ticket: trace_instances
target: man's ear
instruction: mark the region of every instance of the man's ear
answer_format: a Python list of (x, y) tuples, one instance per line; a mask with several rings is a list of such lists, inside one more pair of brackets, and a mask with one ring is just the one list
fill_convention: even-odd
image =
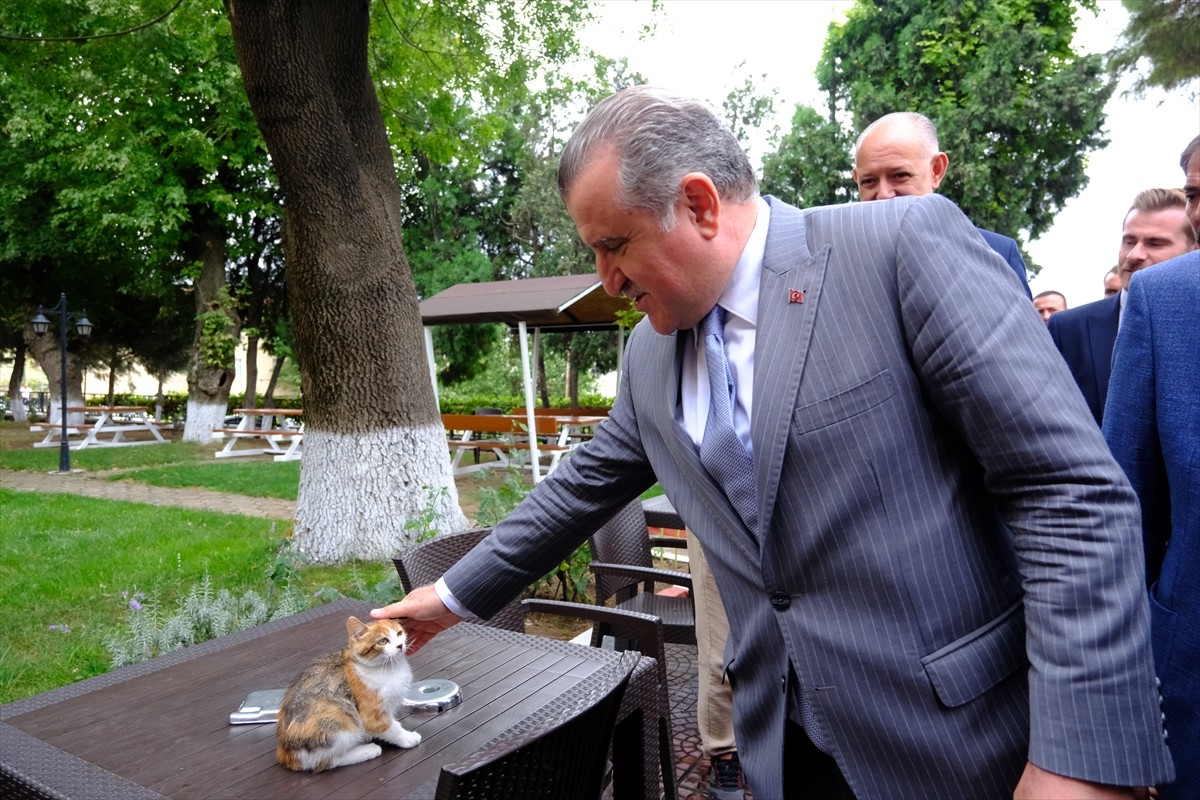
[(946, 173), (948, 168), (948, 156), (943, 152), (939, 152), (933, 158), (931, 163), (933, 176), (932, 188), (936, 190), (940, 184)]
[(709, 176), (700, 172), (686, 174), (681, 180), (681, 193), (684, 206), (692, 223), (704, 238), (710, 239), (715, 238), (719, 230), (720, 202), (719, 193)]

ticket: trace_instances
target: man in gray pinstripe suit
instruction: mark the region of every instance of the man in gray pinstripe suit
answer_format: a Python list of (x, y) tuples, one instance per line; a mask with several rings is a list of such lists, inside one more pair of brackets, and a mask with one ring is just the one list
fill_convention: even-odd
[[(805, 211), (760, 196), (746, 156), (716, 114), (697, 102), (638, 86), (604, 100), (575, 131), (560, 160), (559, 188), (608, 292), (628, 294), (648, 317), (631, 334), (618, 396), (609, 419), (483, 543), (439, 580), (372, 615), (404, 617), (414, 648), (472, 611), (485, 618), (550, 569), (616, 510), (657, 480), (704, 547), (731, 622), (726, 662), (734, 686), (736, 734), (748, 783), (757, 800), (800, 797), (920, 798), (1064, 798), (1122, 798), (1173, 774), (1162, 736), (1150, 651), (1137, 502), (1016, 277), (950, 201), (936, 195)], [(691, 332), (716, 304), (725, 309), (724, 342), (736, 392), (733, 426), (752, 456), (755, 496), (750, 528), (699, 460), (708, 402), (705, 356)]]

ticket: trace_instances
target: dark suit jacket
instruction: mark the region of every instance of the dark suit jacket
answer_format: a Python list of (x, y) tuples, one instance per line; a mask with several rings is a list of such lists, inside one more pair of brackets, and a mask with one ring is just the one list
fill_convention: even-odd
[(1137, 272), (1131, 282), (1124, 318), (1116, 343), (1103, 432), (1142, 502), (1155, 662), (1162, 686), (1168, 743), (1176, 764), (1177, 780), (1161, 790), (1167, 800), (1200, 798), (1200, 250)]
[(1120, 292), (1110, 297), (1051, 315), (1046, 327), (1067, 364), (1097, 423), (1101, 424), (1110, 379), (1112, 355), (1120, 318)]
[(1028, 298), (1032, 299), (1031, 291), (1028, 285), (1026, 267), (1021, 256), (1019, 248), (1015, 240), (997, 233), (980, 228), (976, 228), (990, 247), (1002, 257), (1019, 278)]
[(1004, 264), (951, 201), (937, 194), (800, 211), (768, 197), (771, 210), (759, 295), (751, 425), (759, 528), (751, 532), (699, 461), (698, 450), (677, 420), (682, 348), (692, 345), (692, 331), (659, 336), (644, 319), (630, 336), (616, 403), (589, 443), (577, 449), (482, 543), (444, 575), (449, 589), (467, 608), (485, 618), (562, 561), (591, 531), (656, 480), (704, 548), (731, 625), (725, 658), (734, 693), (735, 734), (750, 787), (761, 800), (783, 799), (783, 761), (792, 671), (846, 780), (858, 798), (1010, 798), (1027, 759), (1051, 771), (1122, 785), (1156, 784), (1171, 775), (1155, 690), (1136, 499), (1033, 310)]

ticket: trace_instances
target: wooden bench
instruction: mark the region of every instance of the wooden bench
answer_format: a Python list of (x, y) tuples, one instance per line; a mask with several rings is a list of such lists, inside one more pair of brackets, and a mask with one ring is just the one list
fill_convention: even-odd
[[(509, 452), (530, 450), (528, 423), (527, 419), (505, 415), (442, 414), (442, 421), (448, 435), (447, 445), (454, 454), (452, 465), (455, 476), (483, 469), (510, 466)], [(549, 441), (536, 443), (539, 456), (549, 455), (551, 459), (550, 471), (556, 466), (561, 455), (570, 450), (571, 446), (558, 443), (559, 428), (554, 418), (535, 418), (534, 436)], [(497, 461), (466, 465), (461, 464), (463, 453), (476, 449), (489, 451), (496, 455)]]
[[(554, 407), (550, 408), (540, 407), (535, 407), (534, 412), (535, 416), (573, 416), (577, 417), (596, 416), (608, 416), (611, 407)], [(524, 416), (527, 408), (519, 407), (513, 409), (512, 415)]]

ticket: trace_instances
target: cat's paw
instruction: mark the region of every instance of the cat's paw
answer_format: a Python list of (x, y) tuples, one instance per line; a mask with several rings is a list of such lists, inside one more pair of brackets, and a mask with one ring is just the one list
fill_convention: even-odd
[(332, 766), (336, 767), (365, 762), (383, 755), (381, 746), (373, 742), (368, 742), (353, 747), (332, 763)]
[(420, 733), (401, 728), (399, 731), (395, 732), (392, 740), (395, 745), (402, 748), (412, 748), (418, 745), (422, 738)]

